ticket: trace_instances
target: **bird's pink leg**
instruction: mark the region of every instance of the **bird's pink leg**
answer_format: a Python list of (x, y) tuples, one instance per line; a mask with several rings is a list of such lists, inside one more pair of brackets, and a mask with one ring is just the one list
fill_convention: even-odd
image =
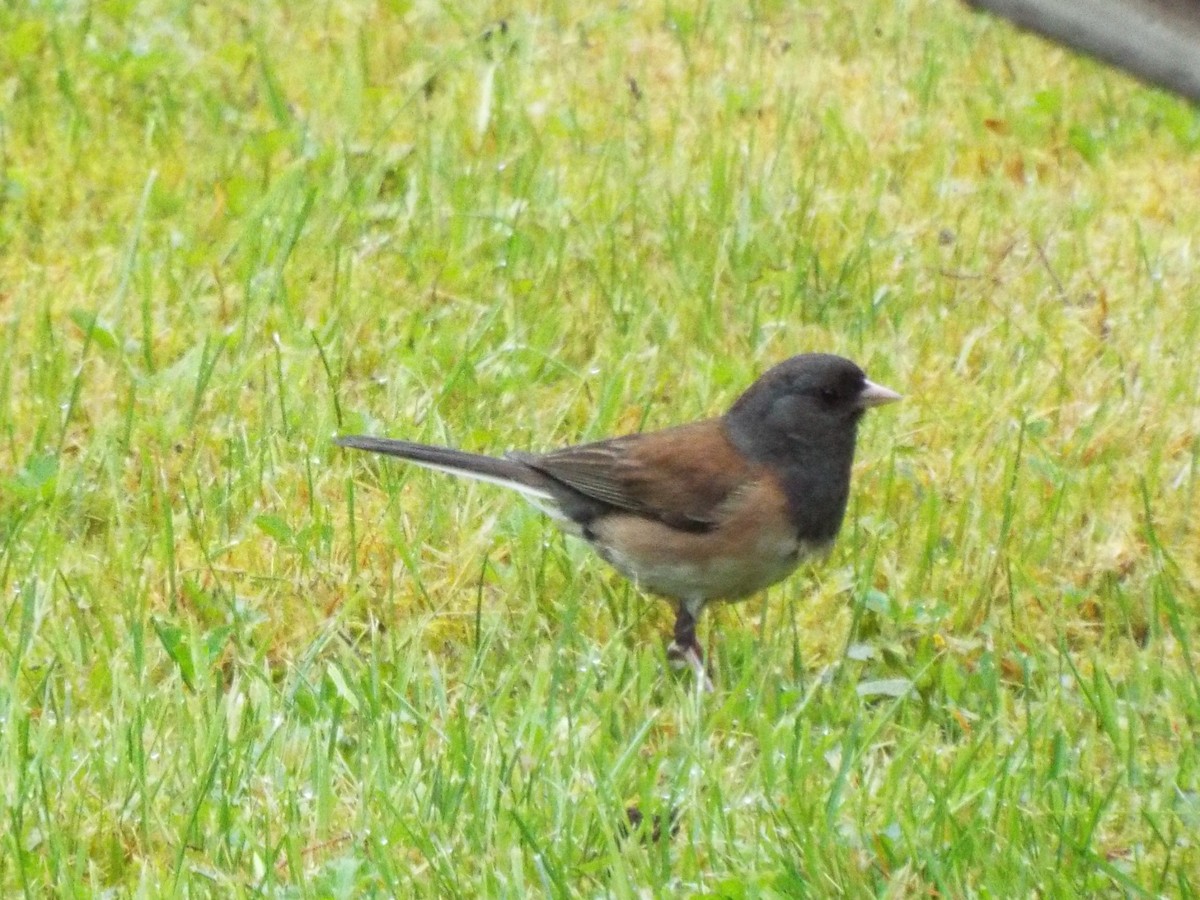
[(706, 691), (713, 691), (713, 685), (705, 664), (703, 650), (695, 634), (696, 618), (703, 607), (703, 601), (681, 601), (677, 609), (673, 639), (667, 650), (668, 658), (674, 668), (681, 668), (685, 665), (692, 669), (698, 681)]

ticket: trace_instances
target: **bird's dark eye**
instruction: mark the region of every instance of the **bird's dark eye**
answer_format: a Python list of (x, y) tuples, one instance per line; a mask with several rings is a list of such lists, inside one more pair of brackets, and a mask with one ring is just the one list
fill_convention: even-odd
[(832, 403), (837, 400), (838, 394), (834, 389), (826, 387), (819, 390), (819, 395), (822, 400), (828, 403)]

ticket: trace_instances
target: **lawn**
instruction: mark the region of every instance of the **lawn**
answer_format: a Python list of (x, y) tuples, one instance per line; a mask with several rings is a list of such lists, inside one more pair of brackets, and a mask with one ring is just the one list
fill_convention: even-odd
[[(1200, 866), (1200, 115), (1181, 102), (951, 2), (518, 4), (129, 2), (0, 4), (0, 894), (288, 896), (1198, 896)], [(717, 609), (700, 623), (717, 689), (706, 696), (666, 664), (670, 608), (641, 594), (511, 493), (333, 447), (337, 433), (383, 434), (489, 451), (540, 449), (717, 414), (768, 365), (807, 349), (843, 353), (906, 398), (863, 421), (848, 519), (833, 554), (744, 604)]]

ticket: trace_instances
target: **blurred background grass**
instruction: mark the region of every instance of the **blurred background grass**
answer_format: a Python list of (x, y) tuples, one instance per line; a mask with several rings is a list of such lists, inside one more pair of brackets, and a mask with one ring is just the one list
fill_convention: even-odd
[[(449, 894), (703, 892), (724, 896), (848, 893), (1195, 893), (1200, 817), (1196, 488), (1200, 441), (1197, 114), (1183, 104), (947, 2), (845, 4), (444, 5), (420, 2), (229, 5), (145, 1), (0, 8), (0, 647), (0, 791), (6, 811), (0, 879), (5, 891), (202, 890)], [(511, 496), (335, 451), (334, 433), (368, 431), (489, 451), (543, 448), (717, 413), (767, 365), (804, 349), (845, 353), (907, 400), (866, 420), (848, 526), (830, 561), (708, 621), (720, 693), (701, 701), (663, 668), (665, 615)], [(627, 803), (681, 816), (673, 841), (622, 841), (617, 824)]]

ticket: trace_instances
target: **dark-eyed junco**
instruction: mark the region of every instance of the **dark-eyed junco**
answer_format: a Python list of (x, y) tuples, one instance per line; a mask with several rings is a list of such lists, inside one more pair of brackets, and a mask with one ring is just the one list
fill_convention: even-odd
[(412, 442), (364, 436), (339, 437), (338, 445), (396, 456), (424, 466), (517, 489), (566, 530), (588, 541), (603, 558), (645, 590), (672, 600), (677, 611), (670, 659), (690, 664), (707, 684), (702, 650), (695, 633), (696, 619), (708, 601), (742, 599), (786, 577), (803, 560), (828, 548), (837, 534), (847, 506), (857, 426), (867, 408), (901, 399), (898, 393), (869, 381), (856, 363), (830, 354), (801, 354), (770, 368), (720, 417), (648, 433), (634, 434), (539, 454), (513, 451), (500, 458)]

